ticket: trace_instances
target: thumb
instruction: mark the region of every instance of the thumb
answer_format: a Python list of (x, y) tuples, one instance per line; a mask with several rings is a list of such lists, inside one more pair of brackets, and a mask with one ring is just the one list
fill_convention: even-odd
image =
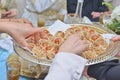
[(20, 46), (24, 47), (28, 47), (28, 43), (27, 43), (25, 38), (23, 37), (19, 38), (21, 39), (17, 39), (13, 38), (15, 42), (17, 42)]
[(11, 11), (6, 11), (8, 12), (4, 12), (3, 15), (7, 15), (11, 13)]
[(94, 10), (91, 14), (92, 16), (94, 14)]
[(29, 46), (27, 42), (25, 40), (22, 44), (21, 42), (21, 46), (26, 47), (28, 47)]
[(24, 39), (20, 41), (17, 41), (19, 45), (21, 45), (23, 47), (28, 47), (29, 46), (25, 39)]
[(112, 38), (112, 41), (119, 41), (120, 40), (120, 36), (115, 36), (117, 37)]

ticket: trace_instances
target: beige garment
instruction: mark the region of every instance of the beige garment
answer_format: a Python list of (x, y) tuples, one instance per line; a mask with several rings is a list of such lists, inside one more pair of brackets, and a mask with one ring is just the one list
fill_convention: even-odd
[[(39, 15), (39, 20), (41, 17), (40, 16), (44, 16), (44, 17), (46, 21), (45, 25), (51, 25), (58, 19), (62, 21), (64, 21), (64, 15), (67, 13), (66, 8), (66, 0), (57, 0), (55, 4), (46, 10), (40, 13)], [(39, 21), (38, 20), (38, 22), (39, 22)]]
[[(0, 15), (6, 11), (10, 9), (16, 9), (16, 0), (1, 0), (0, 5)], [(1, 15), (0, 17), (1, 19)]]
[(19, 14), (18, 15), (19, 19), (21, 17), (24, 11), (26, 3), (25, 0), (16, 0), (17, 9)]
[[(37, 25), (38, 21), (39, 15), (41, 16), (45, 16), (45, 18), (48, 22), (48, 19), (50, 21), (54, 19), (55, 20), (59, 17), (61, 17), (57, 15), (60, 14), (65, 14), (66, 12), (66, 0), (49, 0), (47, 3), (47, 0), (45, 5), (43, 2), (40, 1), (42, 0), (26, 0), (27, 6), (26, 4), (26, 9), (25, 9), (23, 14), (22, 17), (26, 18), (32, 22), (35, 27), (39, 26)], [(50, 5), (50, 6), (46, 5), (46, 3), (47, 5), (49, 1)], [(52, 3), (53, 2), (51, 1), (56, 1), (54, 2)], [(51, 3), (53, 4), (51, 6)]]
[(57, 0), (55, 4), (46, 10), (40, 13), (39, 15), (43, 15), (50, 19), (55, 19), (53, 18), (57, 19), (57, 17), (58, 19), (57, 14), (65, 14), (65, 12), (64, 12), (66, 9), (66, 0)]

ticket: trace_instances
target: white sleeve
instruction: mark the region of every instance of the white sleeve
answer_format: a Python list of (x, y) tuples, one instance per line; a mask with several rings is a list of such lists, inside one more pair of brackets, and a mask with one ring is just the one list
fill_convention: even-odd
[(69, 53), (65, 53), (61, 52), (62, 53), (58, 53), (55, 57), (51, 66), (49, 70), (49, 72), (45, 79), (46, 80), (79, 80), (81, 76), (83, 70), (87, 61), (87, 60), (77, 55)]

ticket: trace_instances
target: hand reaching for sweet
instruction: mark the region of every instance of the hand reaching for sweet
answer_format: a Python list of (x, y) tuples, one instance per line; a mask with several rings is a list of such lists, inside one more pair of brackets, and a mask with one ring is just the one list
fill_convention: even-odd
[[(115, 41), (120, 41), (120, 35), (118, 35), (114, 37), (113, 36), (112, 41), (117, 42)], [(119, 53), (115, 56), (120, 57), (120, 52), (117, 52)]]
[(82, 55), (80, 54), (85, 51), (88, 47), (88, 45), (87, 41), (83, 40), (81, 40), (79, 35), (78, 34), (74, 34), (69, 37), (67, 39), (61, 46), (59, 49), (59, 52), (64, 52), (73, 53), (78, 55)]
[(16, 42), (25, 47), (29, 46), (28, 45), (26, 41), (26, 38), (33, 34), (37, 32), (40, 32), (41, 29), (39, 28), (34, 28), (32, 24), (30, 24), (32, 23), (25, 19), (8, 19), (2, 20), (1, 18), (0, 23), (0, 32), (5, 32), (9, 34)]

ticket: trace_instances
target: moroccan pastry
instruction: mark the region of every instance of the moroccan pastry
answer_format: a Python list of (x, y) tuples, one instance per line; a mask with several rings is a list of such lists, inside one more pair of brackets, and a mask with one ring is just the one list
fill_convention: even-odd
[[(66, 39), (71, 35), (76, 33), (80, 35), (81, 39), (82, 39), (86, 40), (89, 44), (89, 46), (88, 50), (82, 53), (82, 56), (87, 59), (92, 59), (97, 57), (105, 52), (108, 46), (108, 44), (102, 36), (96, 31), (88, 26), (73, 26), (70, 28), (68, 28), (65, 32), (59, 31), (55, 33), (57, 34), (53, 35), (46, 29), (48, 28), (41, 28), (41, 32), (34, 34), (28, 38), (27, 37), (27, 41), (34, 56), (35, 56), (39, 59), (47, 59), (52, 60), (55, 56), (59, 49), (59, 48)], [(37, 38), (34, 37), (37, 36)]]

